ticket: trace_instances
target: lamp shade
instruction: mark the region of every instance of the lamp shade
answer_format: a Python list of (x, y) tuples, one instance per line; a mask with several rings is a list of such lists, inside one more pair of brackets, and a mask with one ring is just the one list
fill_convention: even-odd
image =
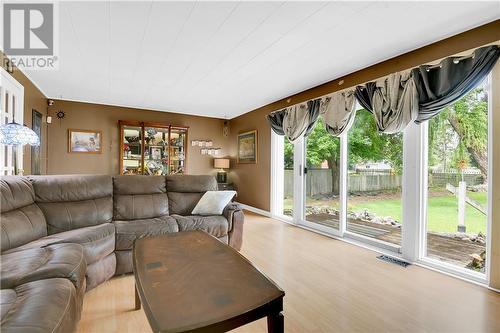
[(40, 145), (40, 140), (38, 136), (34, 131), (27, 127), (14, 122), (13, 122), (0, 126), (0, 143), (6, 145), (27, 145), (36, 146)]
[(214, 160), (214, 167), (218, 169), (228, 169), (230, 166), (230, 160), (228, 159), (221, 158), (217, 158), (215, 159)]

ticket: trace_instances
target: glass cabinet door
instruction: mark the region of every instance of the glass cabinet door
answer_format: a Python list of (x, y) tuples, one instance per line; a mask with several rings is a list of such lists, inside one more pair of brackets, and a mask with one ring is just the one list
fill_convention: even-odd
[(121, 172), (125, 175), (142, 174), (142, 131), (142, 127), (138, 126), (129, 126), (125, 125), (121, 127), (123, 132), (122, 136), (123, 140), (122, 145), (122, 168)]
[(145, 147), (144, 152), (144, 175), (167, 175), (169, 172), (169, 167), (168, 160), (169, 156), (168, 145), (168, 134), (169, 130), (168, 127), (164, 128), (160, 127), (145, 127), (144, 130), (145, 135), (144, 142)]
[(186, 170), (186, 151), (187, 133), (187, 129), (181, 128), (172, 127), (170, 134), (170, 147), (169, 174), (184, 174)]

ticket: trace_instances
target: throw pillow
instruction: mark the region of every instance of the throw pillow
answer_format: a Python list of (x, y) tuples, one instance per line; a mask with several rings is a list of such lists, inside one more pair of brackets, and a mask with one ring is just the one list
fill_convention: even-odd
[(222, 215), (224, 209), (236, 194), (236, 191), (207, 191), (202, 197), (199, 201), (195, 207), (192, 212), (193, 215)]

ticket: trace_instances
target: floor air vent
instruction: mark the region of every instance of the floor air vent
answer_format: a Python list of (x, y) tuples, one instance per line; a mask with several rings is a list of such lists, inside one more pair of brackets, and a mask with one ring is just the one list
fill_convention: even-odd
[(384, 255), (381, 255), (377, 257), (378, 259), (391, 263), (404, 267), (411, 265), (410, 263), (406, 262), (396, 258)]

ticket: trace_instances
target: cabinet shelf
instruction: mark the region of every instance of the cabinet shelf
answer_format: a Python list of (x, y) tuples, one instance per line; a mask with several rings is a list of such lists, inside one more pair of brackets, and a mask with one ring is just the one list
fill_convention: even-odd
[(145, 147), (156, 148), (165, 148), (169, 146), (167, 145), (155, 145), (145, 144)]

